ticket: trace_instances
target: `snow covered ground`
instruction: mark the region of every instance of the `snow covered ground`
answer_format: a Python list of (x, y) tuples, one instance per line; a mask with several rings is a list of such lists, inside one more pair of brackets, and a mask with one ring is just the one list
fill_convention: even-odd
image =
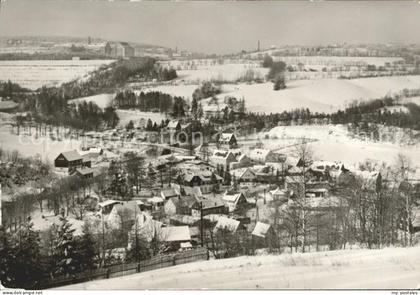
[[(269, 113), (280, 112), (297, 108), (308, 108), (313, 112), (323, 112), (330, 113), (343, 108), (351, 102), (355, 100), (365, 100), (382, 97), (389, 93), (394, 93), (399, 92), (404, 89), (415, 89), (420, 87), (420, 76), (396, 76), (392, 77), (365, 78), (348, 80), (340, 79), (296, 80), (287, 82), (287, 88), (280, 91), (273, 91), (273, 83), (249, 84), (244, 83), (238, 84), (224, 84), (222, 87), (222, 93), (218, 97), (222, 98), (226, 96), (234, 96), (238, 98), (244, 98), (246, 102), (246, 106), (249, 111)], [(191, 99), (193, 91), (198, 87), (198, 83), (193, 85), (166, 85), (149, 88), (151, 90), (166, 93)]]
[(114, 62), (114, 60), (19, 60), (17, 61), (0, 61), (0, 79), (5, 81), (10, 80), (30, 89), (36, 89), (44, 85), (49, 86), (57, 86), (64, 82), (68, 82), (74, 79), (86, 77), (89, 73), (98, 68), (102, 65)]
[(156, 122), (158, 125), (162, 122), (161, 121), (166, 119), (165, 114), (156, 112), (144, 112), (137, 110), (124, 110), (118, 109), (116, 112), (120, 119), (119, 124), (117, 125), (125, 127), (129, 122), (131, 120), (135, 123), (143, 119), (148, 120), (149, 118), (152, 122)]
[(242, 257), (220, 260), (213, 260), (181, 265), (123, 277), (95, 281), (62, 287), (61, 289), (77, 290), (110, 289), (270, 289), (314, 289), (318, 288), (335, 289), (414, 289), (420, 287), (420, 247), (412, 248), (390, 248), (378, 250), (342, 250), (326, 252), (284, 254), (277, 256), (268, 255), (264, 256)]
[(177, 72), (178, 76), (177, 80), (193, 82), (198, 82), (212, 80), (227, 81), (234, 82), (239, 79), (243, 77), (246, 72), (250, 69), (252, 69), (255, 75), (264, 79), (265, 75), (268, 73), (268, 69), (257, 66), (254, 64), (226, 64), (222, 65), (215, 65), (211, 66), (201, 67), (195, 70), (178, 70)]
[(251, 84), (240, 84), (224, 85), (223, 92), (219, 97), (223, 97), (227, 95), (245, 99), (247, 109), (256, 112), (272, 113), (279, 112), (296, 108), (308, 108), (313, 112), (323, 112), (330, 113), (343, 108), (348, 104), (354, 100), (364, 100), (382, 97), (388, 93), (394, 93), (399, 92), (405, 88), (410, 89), (420, 88), (420, 76), (405, 76), (403, 77), (387, 77), (356, 79), (351, 80), (333, 79), (305, 80), (288, 81), (286, 89), (279, 91), (273, 91), (273, 83)]
[[(37, 138), (23, 135), (23, 130), (20, 136), (10, 133), (10, 127), (0, 125), (0, 146), (2, 149), (11, 151), (16, 150), (22, 155), (26, 157), (40, 156), (44, 160), (48, 160), (51, 164), (60, 152), (81, 148), (82, 142), (79, 140), (72, 139), (72, 140), (67, 139), (62, 141), (54, 140), (48, 137), (41, 137)], [(36, 134), (34, 130), (32, 134)]]
[(73, 103), (77, 104), (84, 101), (89, 102), (93, 102), (99, 106), (100, 108), (104, 108), (109, 106), (112, 102), (113, 98), (114, 100), (115, 94), (113, 93), (109, 94), (101, 94), (85, 97), (73, 99), (68, 101), (68, 103)]
[[(369, 140), (363, 140), (350, 137), (345, 127), (341, 125), (305, 125), (301, 126), (282, 126), (276, 127), (268, 132), (260, 135), (261, 140), (266, 148), (275, 149), (282, 153), (292, 154), (295, 148), (290, 146), (298, 140), (303, 137), (316, 140), (308, 144), (313, 148), (315, 159), (330, 161), (339, 161), (350, 166), (356, 166), (367, 159), (370, 159), (391, 164), (398, 154), (402, 153), (408, 156), (412, 161), (414, 166), (420, 167), (420, 147), (415, 145), (413, 146), (407, 146), (396, 143), (376, 142)], [(266, 133), (270, 138), (265, 140)]]

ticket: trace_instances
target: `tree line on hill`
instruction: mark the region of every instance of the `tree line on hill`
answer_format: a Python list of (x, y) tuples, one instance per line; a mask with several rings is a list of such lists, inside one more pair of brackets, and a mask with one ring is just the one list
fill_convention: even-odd
[(70, 99), (94, 95), (99, 93), (103, 93), (107, 91), (114, 91), (116, 87), (121, 87), (130, 80), (150, 81), (154, 79), (161, 81), (166, 81), (171, 80), (177, 77), (176, 71), (173, 69), (168, 69), (157, 66), (155, 59), (147, 57), (143, 57), (139, 58), (132, 58), (128, 60), (118, 60), (111, 64), (102, 66), (97, 70), (91, 73), (89, 78), (85, 81), (79, 80), (75, 80), (61, 85), (63, 95), (66, 99)]
[(174, 117), (181, 117), (185, 116), (187, 108), (187, 103), (182, 97), (174, 96), (164, 93), (157, 91), (143, 92), (143, 91), (136, 95), (133, 91), (127, 90), (128, 91), (118, 92), (114, 100), (117, 108), (126, 109), (134, 108), (143, 111), (148, 111), (159, 112), (163, 113), (170, 114)]
[[(363, 122), (378, 124), (382, 124), (388, 126), (392, 126), (404, 128), (408, 128), (416, 130), (420, 130), (420, 106), (414, 103), (398, 103), (395, 98), (389, 97), (384, 97), (384, 98), (367, 101), (354, 102), (348, 107), (344, 111), (340, 110), (330, 115), (333, 124), (355, 124), (357, 125)], [(390, 107), (400, 107), (399, 111), (394, 108), (391, 112)]]
[(36, 123), (44, 123), (59, 126), (63, 126), (85, 130), (99, 130), (105, 128), (113, 128), (119, 123), (119, 118), (114, 108), (110, 106), (102, 110), (93, 102), (88, 102), (84, 101), (77, 103), (68, 103), (67, 99), (62, 94), (61, 90), (58, 88), (51, 88), (43, 87), (35, 97), (26, 98), (23, 102), (23, 110), (31, 112), (32, 118)]

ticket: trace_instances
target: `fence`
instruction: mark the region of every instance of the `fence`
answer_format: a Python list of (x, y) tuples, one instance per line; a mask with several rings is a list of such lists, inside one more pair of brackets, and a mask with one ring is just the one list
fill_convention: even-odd
[(208, 250), (204, 248), (196, 248), (196, 249), (165, 255), (156, 256), (148, 260), (132, 263), (115, 265), (107, 267), (75, 274), (70, 277), (58, 277), (45, 280), (38, 285), (39, 289), (44, 289), (53, 288), (66, 285), (80, 283), (92, 280), (109, 278), (122, 276), (168, 267), (192, 262), (209, 259)]

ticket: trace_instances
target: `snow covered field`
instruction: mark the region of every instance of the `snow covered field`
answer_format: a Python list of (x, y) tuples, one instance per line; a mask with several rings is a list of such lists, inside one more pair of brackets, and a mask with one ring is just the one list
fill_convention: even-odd
[(223, 65), (217, 65), (204, 67), (200, 67), (196, 70), (178, 70), (177, 72), (178, 76), (177, 80), (194, 82), (198, 82), (212, 80), (227, 81), (234, 82), (242, 77), (248, 70), (252, 69), (254, 73), (263, 79), (268, 72), (268, 68), (264, 68), (251, 64), (225, 64)]
[(110, 105), (115, 96), (114, 92), (110, 94), (100, 94), (87, 97), (78, 98), (74, 99), (68, 101), (68, 103), (73, 103), (77, 104), (83, 101), (90, 102), (92, 101), (93, 102), (97, 104), (100, 108), (104, 108)]
[(321, 112), (330, 113), (343, 108), (353, 100), (364, 100), (382, 97), (388, 93), (392, 93), (399, 92), (405, 88), (412, 89), (420, 87), (420, 76), (405, 76), (403, 77), (388, 77), (370, 78), (347, 80), (334, 79), (304, 80), (288, 81), (286, 89), (279, 91), (273, 91), (273, 87), (272, 83), (255, 84), (240, 84), (224, 85), (223, 92), (219, 97), (223, 97), (227, 95), (239, 98), (245, 98), (247, 110), (258, 112), (271, 113), (280, 112), (297, 108), (308, 108), (313, 112)]
[(370, 159), (391, 164), (398, 154), (402, 153), (408, 156), (412, 161), (414, 166), (420, 167), (420, 146), (402, 146), (398, 144), (380, 142), (366, 141), (350, 137), (345, 127), (338, 125), (334, 125), (320, 126), (313, 125), (309, 126), (280, 126), (274, 128), (267, 133), (270, 139), (263, 139), (265, 134), (260, 135), (265, 147), (273, 149), (279, 148), (279, 152), (286, 153), (293, 153), (294, 147), (287, 148), (291, 143), (290, 138), (300, 138), (315, 139), (316, 141), (309, 143), (314, 152), (314, 157), (319, 160), (334, 161), (339, 161), (350, 166), (356, 166), (365, 160)]
[[(354, 79), (350, 80), (332, 79), (302, 80), (288, 81), (286, 89), (279, 91), (273, 91), (273, 83), (249, 84), (223, 84), (222, 89), (223, 93), (217, 96), (221, 98), (228, 96), (233, 96), (245, 99), (247, 109), (256, 112), (272, 113), (279, 112), (296, 108), (308, 108), (313, 112), (323, 112), (330, 113), (343, 108), (348, 104), (354, 100), (364, 100), (382, 97), (389, 93), (394, 93), (399, 92), (404, 89), (415, 89), (420, 87), (420, 76), (395, 76), (393, 77), (385, 77)], [(149, 88), (149, 90), (158, 91), (191, 99), (192, 94), (199, 84), (192, 85), (166, 85)]]
[(420, 247), (412, 248), (392, 248), (377, 250), (343, 250), (326, 252), (285, 254), (277, 256), (263, 256), (243, 257), (221, 260), (213, 260), (175, 266), (153, 271), (121, 277), (84, 283), (62, 287), (61, 289), (77, 290), (110, 289), (267, 289), (314, 289), (318, 288), (351, 289), (414, 289), (420, 287)]
[[(81, 140), (74, 140), (76, 139), (59, 141), (44, 137), (42, 138), (35, 139), (35, 137), (24, 136), (22, 131), (21, 135), (11, 134), (9, 127), (0, 125), (0, 147), (5, 150), (10, 150), (8, 151), (16, 150), (22, 155), (26, 157), (40, 156), (44, 160), (48, 160), (51, 164), (60, 152), (76, 149), (80, 149), (82, 144)], [(35, 131), (32, 132), (35, 134)]]
[(144, 112), (137, 110), (124, 110), (118, 109), (116, 112), (120, 119), (118, 126), (123, 126), (123, 127), (127, 125), (131, 119), (133, 122), (137, 122), (140, 120), (144, 119), (146, 120), (151, 119), (152, 122), (156, 122), (158, 125), (162, 122), (161, 121), (166, 119), (164, 114), (163, 113), (151, 112)]
[(34, 90), (44, 85), (49, 86), (57, 86), (62, 83), (71, 81), (71, 80), (85, 77), (90, 72), (98, 68), (102, 65), (114, 62), (114, 60), (20, 60), (18, 61), (0, 61), (0, 80), (6, 81), (10, 80), (23, 86)]

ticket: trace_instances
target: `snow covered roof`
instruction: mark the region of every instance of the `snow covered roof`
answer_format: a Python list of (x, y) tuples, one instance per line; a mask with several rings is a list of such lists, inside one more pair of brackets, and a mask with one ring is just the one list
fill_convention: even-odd
[(179, 193), (178, 194), (174, 188), (168, 188), (170, 189), (165, 189), (161, 190), (161, 196), (164, 198), (169, 198), (177, 196)]
[(277, 188), (276, 189), (269, 192), (271, 195), (276, 196), (286, 196), (286, 191), (282, 189), (280, 189), (279, 187)]
[(121, 204), (121, 201), (113, 200), (108, 200), (98, 203), (98, 206), (103, 207), (104, 207), (116, 204)]
[(240, 224), (240, 222), (234, 219), (228, 218), (223, 216), (219, 218), (216, 225), (214, 229), (214, 231), (221, 230), (223, 229), (228, 230), (232, 232), (236, 232)]
[(75, 150), (71, 150), (73, 151), (62, 152), (61, 154), (66, 158), (66, 160), (70, 161), (81, 160), (82, 158), (80, 154)]
[(261, 158), (261, 157), (265, 158), (271, 151), (267, 149), (255, 149), (250, 152), (250, 157), (253, 158)]
[(207, 197), (209, 198), (203, 197), (197, 198), (197, 202), (201, 202), (202, 203), (202, 207), (203, 209), (207, 209), (212, 208), (225, 206), (225, 205), (224, 201), (219, 197), (217, 196), (211, 197)]
[(225, 215), (219, 214), (207, 214), (209, 215), (205, 215), (203, 218), (210, 221), (211, 222), (216, 222), (222, 217), (226, 217)]
[(180, 123), (180, 122), (176, 120), (172, 120), (168, 123), (167, 127), (173, 129), (177, 128)]
[(213, 153), (212, 157), (220, 158), (225, 159), (231, 154), (233, 154), (229, 151), (221, 150), (215, 150)]
[(224, 142), (229, 142), (234, 136), (234, 134), (232, 133), (222, 133), (219, 138), (219, 141)]
[(149, 199), (148, 200), (149, 203), (159, 203), (164, 202), (163, 198), (159, 197), (155, 197), (157, 196), (153, 197)]
[(183, 188), (185, 193), (187, 196), (202, 197), (203, 195), (201, 190), (200, 187), (190, 187), (186, 186)]
[(236, 204), (240, 198), (243, 194), (239, 192), (240, 193), (231, 193), (227, 192), (223, 195), (223, 199), (225, 202), (234, 203)]
[(260, 222), (257, 222), (255, 227), (252, 233), (252, 235), (265, 238), (267, 233), (271, 226), (272, 225)]
[(162, 227), (161, 230), (161, 237), (164, 241), (169, 242), (186, 241), (190, 241), (191, 239), (189, 228), (188, 226), (171, 226), (169, 227)]

